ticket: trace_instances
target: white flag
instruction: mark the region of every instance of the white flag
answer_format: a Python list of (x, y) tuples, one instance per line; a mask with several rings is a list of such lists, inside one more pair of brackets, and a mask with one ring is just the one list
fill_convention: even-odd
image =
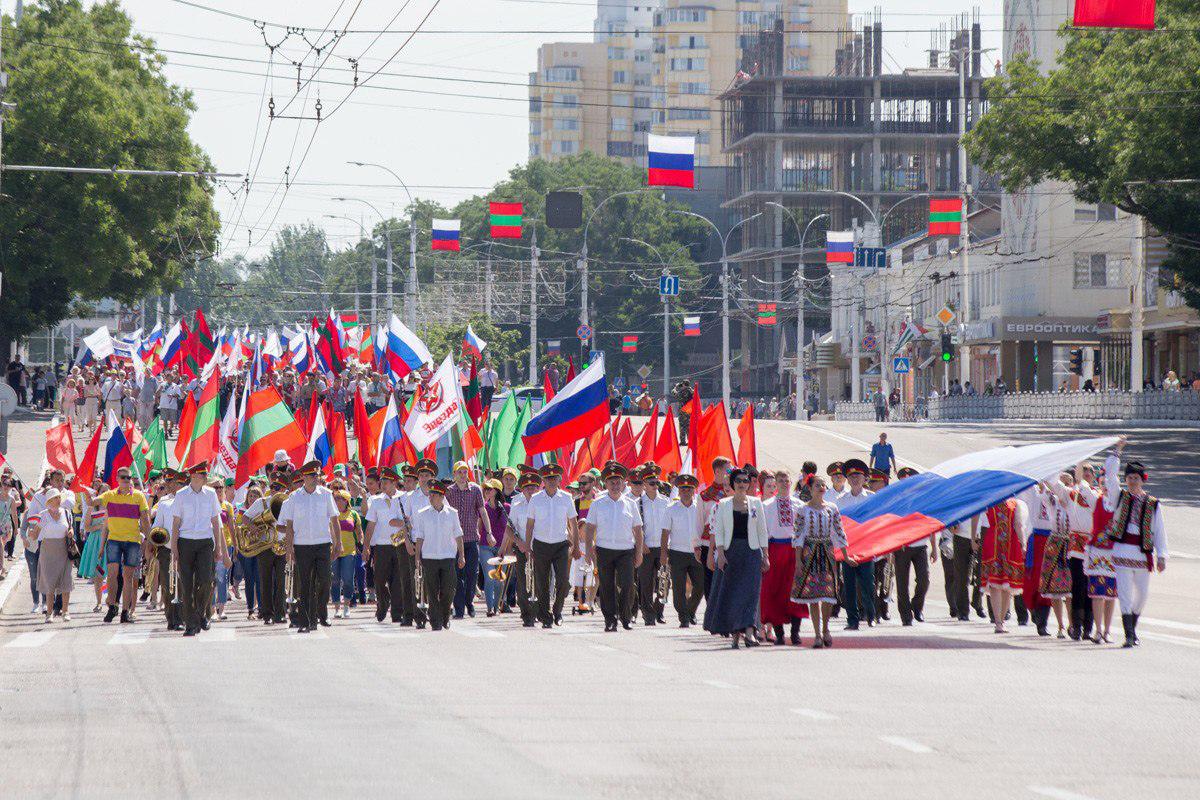
[(87, 336), (83, 337), (83, 341), (92, 355), (93, 359), (99, 361), (115, 354), (112, 338), (108, 330), (107, 326), (102, 326), (95, 331)]
[(415, 448), (420, 451), (437, 441), (441, 436), (454, 428), (462, 416), (462, 405), (459, 392), (457, 369), (449, 354), (428, 382), (419, 388), (410, 414), (405, 422), (404, 431)]

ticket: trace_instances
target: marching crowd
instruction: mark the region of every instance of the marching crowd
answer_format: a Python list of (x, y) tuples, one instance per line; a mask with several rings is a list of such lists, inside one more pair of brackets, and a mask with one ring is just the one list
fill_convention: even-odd
[[(698, 625), (738, 646), (802, 644), (807, 617), (814, 649), (833, 646), (830, 620), (844, 612), (847, 632), (889, 621), (893, 596), (901, 626), (923, 622), (931, 566), (941, 558), (951, 619), (990, 618), (996, 634), (1006, 633), (1011, 615), (1044, 637), (1110, 643), (1114, 606), (1120, 605), (1125, 647), (1134, 646), (1152, 572), (1166, 567), (1166, 535), (1158, 500), (1144, 491), (1148, 475), (1140, 462), (1120, 463), (1124, 438), (1100, 467), (1086, 462), (940, 532), (874, 560), (851, 559), (841, 514), (888, 485), (898, 461), (883, 435), (869, 458), (830, 463), (822, 475), (814, 462), (804, 462), (798, 475), (715, 459), (707, 487), (692, 474), (664, 474), (651, 462), (632, 470), (612, 461), (563, 487), (561, 467), (551, 464), (478, 475), (462, 461), (443, 482), (433, 460), (380, 469), (340, 468), (328, 477), (316, 461), (295, 468), (283, 451), (242, 490), (209, 475), (208, 465), (151, 471), (143, 487), (129, 468), (117, 469), (114, 488), (97, 481), (79, 492), (68, 489), (71, 477), (53, 469), (35, 491), (27, 490), (7, 467), (0, 483), (0, 530), (8, 546), (19, 538), (29, 566), (33, 613), (69, 623), (75, 586), (95, 594), (83, 603), (109, 623), (133, 624), (161, 611), (168, 628), (192, 637), (227, 617), (229, 598), (244, 599), (246, 617), (307, 632), (359, 610), (370, 607), (377, 622), (442, 630), (465, 616), (517, 613), (526, 627), (561, 625), (564, 610), (590, 615), (598, 604), (607, 631), (665, 623), (669, 606), (681, 628)], [(916, 471), (902, 466), (894, 475), (903, 481)]]

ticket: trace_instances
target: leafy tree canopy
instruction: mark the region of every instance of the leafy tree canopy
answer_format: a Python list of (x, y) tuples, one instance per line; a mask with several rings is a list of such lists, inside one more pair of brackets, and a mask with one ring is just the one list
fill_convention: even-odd
[(1171, 251), (1166, 266), (1174, 273), (1173, 284), (1194, 308), (1200, 307), (1200, 183), (1172, 183), (1200, 177), (1200, 147), (1195, 132), (1200, 129), (1200, 3), (1190, 0), (1159, 0), (1156, 32), (1075, 29), (1065, 25), (1060, 33), (1063, 46), (1058, 65), (1044, 75), (1026, 58), (1017, 58), (987, 84), (990, 109), (968, 137), (969, 150), (985, 169), (999, 175), (1006, 189), (1015, 190), (1047, 179), (1071, 182), (1080, 201), (1112, 203), (1126, 212), (1141, 215), (1166, 237)]
[[(88, 300), (110, 297), (128, 302), (176, 285), (198, 257), (211, 251), (219, 228), (210, 182), (189, 178), (164, 178), (5, 171), (0, 189), (0, 259), (4, 274), (3, 295), (0, 299), (0, 340), (10, 340), (65, 318), (75, 297)], [(131, 21), (114, 0), (97, 3), (85, 10), (80, 0), (44, 0), (28, 6), (18, 27), (3, 19), (5, 69), (11, 78), (4, 102), (14, 104), (5, 113), (3, 155), (5, 164), (107, 167), (192, 171), (212, 170), (208, 157), (188, 136), (187, 125), (194, 106), (189, 92), (167, 82), (152, 41), (133, 33)]]

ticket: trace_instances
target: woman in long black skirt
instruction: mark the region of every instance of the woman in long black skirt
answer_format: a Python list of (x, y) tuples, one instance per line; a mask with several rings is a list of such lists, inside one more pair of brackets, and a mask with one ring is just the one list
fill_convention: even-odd
[(759, 619), (759, 604), (762, 574), (769, 568), (768, 545), (765, 511), (761, 499), (748, 495), (750, 477), (744, 470), (734, 470), (729, 477), (734, 494), (722, 500), (714, 511), (712, 527), (713, 545), (716, 550), (716, 567), (705, 613), (704, 628), (711, 633), (732, 635), (732, 648), (737, 649), (743, 636), (748, 648), (760, 645), (756, 632)]

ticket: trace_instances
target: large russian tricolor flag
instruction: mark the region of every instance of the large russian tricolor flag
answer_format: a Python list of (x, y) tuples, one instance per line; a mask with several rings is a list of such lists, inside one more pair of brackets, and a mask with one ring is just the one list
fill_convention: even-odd
[(410, 373), (419, 369), (426, 364), (432, 361), (432, 357), (421, 339), (409, 329), (393, 314), (390, 321), (385, 349), (385, 360), (394, 380), (400, 380)]
[(647, 185), (652, 186), (673, 186), (687, 188), (694, 188), (695, 137), (687, 136), (664, 136), (650, 134), (647, 140), (648, 162)]
[(117, 484), (116, 471), (123, 467), (133, 468), (133, 458), (128, 439), (122, 427), (117, 421), (115, 415), (110, 412), (108, 422), (111, 428), (104, 455), (103, 481), (111, 487), (116, 488)]
[(482, 353), (488, 343), (475, 334), (470, 324), (468, 324), (462, 345), (462, 350), (465, 355), (469, 354), (476, 358), (482, 358)]
[(376, 462), (379, 467), (392, 466), (406, 462), (407, 458), (403, 428), (403, 422), (398, 411), (394, 395), (390, 393), (388, 404), (379, 437)]
[(175, 323), (166, 334), (161, 347), (161, 354), (160, 358), (163, 364), (168, 367), (174, 366), (176, 362), (181, 356), (182, 347), (187, 335), (182, 320)]
[(319, 462), (327, 478), (333, 478), (333, 448), (324, 417), (323, 404), (317, 404), (311, 433), (308, 442), (304, 459), (305, 463), (315, 460)]
[(836, 264), (841, 263), (852, 264), (854, 260), (854, 231), (828, 231), (827, 236), (827, 264)]
[(522, 437), (527, 456), (567, 446), (591, 435), (609, 421), (607, 387), (604, 369), (604, 358), (602, 352), (589, 366), (568, 383), (528, 423)]
[(432, 219), (431, 250), (460, 251), (460, 220)]
[(892, 483), (866, 501), (843, 512), (842, 522), (849, 543), (848, 554), (851, 559), (861, 561), (889, 553), (955, 524), (968, 520), (988, 508), (1101, 452), (1117, 442), (1117, 437), (1102, 437), (1053, 443), (1001, 447), (968, 454), (943, 462), (926, 472)]

